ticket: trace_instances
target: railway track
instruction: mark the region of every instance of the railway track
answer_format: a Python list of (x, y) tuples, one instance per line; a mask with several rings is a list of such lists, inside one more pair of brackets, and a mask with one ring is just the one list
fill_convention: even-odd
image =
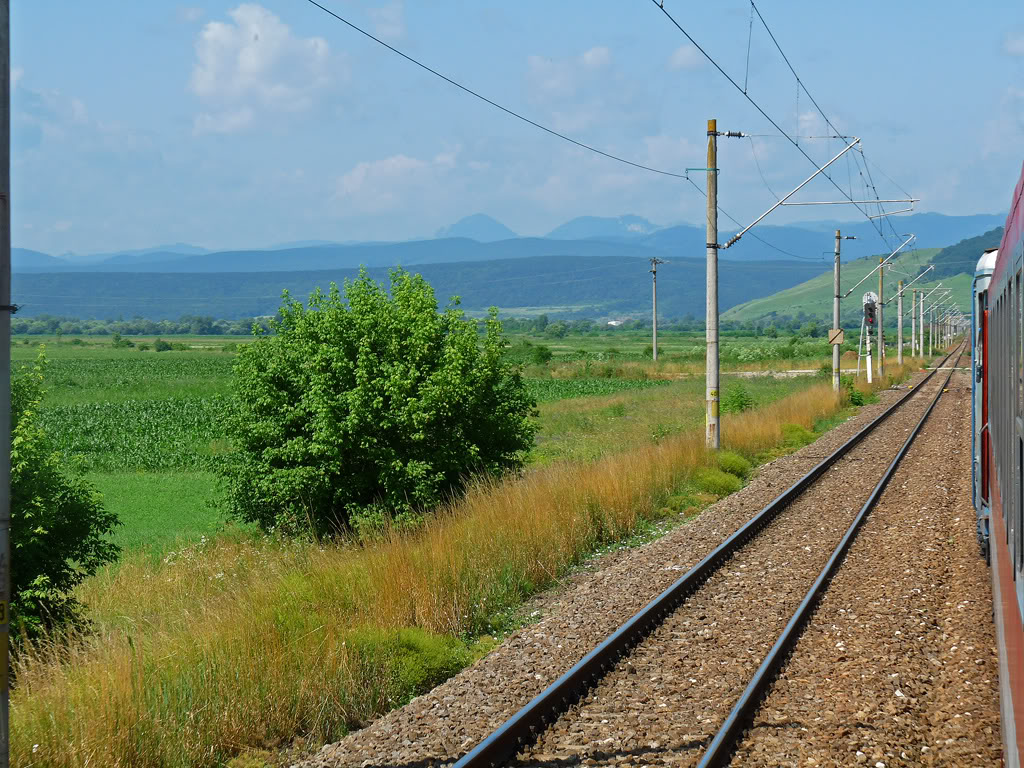
[[(935, 368), (924, 380), (801, 478), (460, 760), (459, 768), (502, 765), (513, 761), (521, 765), (608, 764), (630, 759), (708, 766), (726, 762), (752, 713), (868, 513), (947, 384), (951, 373), (939, 376)], [(940, 367), (955, 357), (955, 369), (963, 347), (946, 357)]]

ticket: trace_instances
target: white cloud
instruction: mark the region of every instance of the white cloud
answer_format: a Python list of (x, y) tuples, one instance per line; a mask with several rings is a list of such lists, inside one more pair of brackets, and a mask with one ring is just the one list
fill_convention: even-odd
[(611, 60), (611, 54), (607, 47), (600, 46), (589, 49), (580, 58), (582, 65), (589, 70), (597, 70), (608, 66)]
[(255, 4), (243, 4), (228, 13), (234, 23), (214, 21), (203, 26), (196, 43), (196, 59), (189, 87), (209, 109), (195, 118), (194, 133), (237, 131), (251, 124), (257, 112), (274, 113), (300, 112), (311, 107), (316, 93), (326, 86), (330, 80), (328, 68), (330, 54), (327, 42), (321, 37), (296, 38), (288, 26), (267, 9)]
[(455, 168), (458, 150), (438, 154), (430, 160), (424, 160), (401, 154), (374, 161), (362, 161), (338, 179), (335, 195), (345, 208), (346, 213), (380, 213), (398, 208), (412, 203), (414, 198), (418, 202), (431, 199), (436, 193), (440, 181), (447, 173)]
[(798, 135), (802, 137), (805, 136), (815, 136), (824, 135), (826, 126), (820, 114), (814, 111), (807, 110), (798, 115)]
[(407, 33), (404, 18), (404, 2), (399, 0), (380, 8), (370, 9), (368, 13), (375, 25), (375, 30), (378, 36), (395, 40), (400, 39)]
[(703, 64), (703, 57), (694, 46), (689, 44), (681, 46), (674, 51), (669, 58), (668, 65), (668, 69), (672, 71), (678, 71), (682, 70), (691, 71), (700, 68)]
[(1004, 51), (1011, 56), (1024, 56), (1024, 33), (1014, 35), (1009, 33), (1004, 42)]

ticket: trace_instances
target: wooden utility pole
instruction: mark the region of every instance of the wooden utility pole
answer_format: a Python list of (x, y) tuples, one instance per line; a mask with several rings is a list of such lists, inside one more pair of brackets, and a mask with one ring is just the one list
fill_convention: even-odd
[(904, 351), (903, 324), (903, 280), (898, 281), (897, 308), (898, 316), (897, 327), (897, 338), (898, 360), (899, 365), (903, 364)]
[(712, 119), (707, 122), (707, 201), (706, 246), (707, 267), (706, 276), (706, 447), (716, 450), (720, 448), (719, 396), (719, 321), (718, 298), (718, 233), (717, 210), (717, 121)]
[(657, 306), (657, 291), (656, 282), (657, 266), (666, 262), (653, 256), (650, 260), (651, 264), (652, 282), (652, 334), (653, 360), (657, 362), (658, 356), (658, 350), (657, 329), (658, 325)]
[(878, 374), (880, 381), (884, 371), (884, 342), (883, 319), (883, 310), (884, 296), (883, 289), (884, 259), (880, 257), (879, 278), (879, 286), (877, 304), (877, 328), (878, 350)]

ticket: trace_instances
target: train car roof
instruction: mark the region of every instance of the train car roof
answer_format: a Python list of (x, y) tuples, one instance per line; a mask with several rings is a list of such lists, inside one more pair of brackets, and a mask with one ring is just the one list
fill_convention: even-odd
[(998, 248), (985, 249), (982, 256), (977, 263), (975, 271), (975, 277), (984, 276), (988, 276), (992, 274), (998, 257)]
[(1009, 213), (1007, 217), (999, 250), (1002, 258), (997, 258), (996, 266), (992, 278), (997, 285), (1001, 284), (1004, 276), (1013, 268), (1009, 263), (1014, 257), (1017, 247), (1024, 238), (1024, 205), (1020, 204), (1024, 196), (1024, 165), (1022, 171), (1015, 188)]

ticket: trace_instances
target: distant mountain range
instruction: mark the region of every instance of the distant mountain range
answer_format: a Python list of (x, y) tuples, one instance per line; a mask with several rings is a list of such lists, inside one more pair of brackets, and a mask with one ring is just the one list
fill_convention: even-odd
[[(520, 237), (492, 217), (477, 213), (439, 231), (437, 238), (402, 242), (336, 242), (312, 240), (281, 244), (262, 249), (211, 252), (203, 248), (182, 243), (114, 253), (61, 258), (25, 249), (13, 249), (12, 266), (16, 272), (85, 271), (124, 272), (223, 272), (300, 271), (340, 268), (428, 264), (561, 255), (587, 256), (612, 255), (642, 258), (701, 258), (705, 251), (705, 228), (683, 225), (660, 228), (640, 216), (578, 217), (554, 229), (544, 238)], [(721, 260), (762, 261), (794, 258), (810, 262), (828, 262), (833, 246), (832, 230), (839, 228), (858, 239), (843, 242), (843, 261), (861, 258), (894, 248), (905, 238), (886, 229), (887, 239), (883, 240), (875, 229), (877, 222), (840, 223), (825, 221), (786, 226), (759, 225), (731, 248), (719, 251)], [(917, 233), (916, 248), (943, 247), (1002, 225), (1005, 216), (1000, 214), (955, 216), (927, 213), (901, 217), (895, 231)], [(725, 243), (736, 230), (722, 230), (720, 240)]]
[[(386, 278), (387, 269), (399, 265), (415, 269), (434, 284), (438, 296), (462, 295), (466, 309), (478, 310), (494, 304), (507, 311), (547, 311), (589, 316), (649, 312), (650, 280), (646, 261), (656, 257), (668, 262), (659, 272), (659, 307), (666, 316), (703, 313), (705, 229), (686, 225), (659, 228), (638, 216), (576, 218), (553, 230), (548, 237), (518, 237), (498, 221), (481, 214), (463, 219), (441, 233), (473, 233), (477, 237), (453, 236), (393, 243), (338, 243), (319, 241), (285, 243), (265, 249), (212, 252), (197, 246), (181, 244), (66, 259), (27, 249), (12, 249), (13, 295), (22, 315), (49, 314), (107, 318), (138, 315), (156, 319), (196, 313), (232, 318), (274, 313), (284, 287), (303, 299), (313, 288), (350, 277), (364, 264), (376, 278)], [(775, 294), (831, 270), (835, 222), (814, 222), (797, 226), (758, 226), (730, 249), (721, 251), (720, 301), (722, 309)], [(896, 232), (917, 232), (917, 248), (941, 247), (983, 234), (986, 243), (1005, 218), (999, 214), (956, 217), (919, 213), (902, 219)], [(842, 231), (859, 239), (843, 242), (843, 261), (884, 254), (902, 238), (881, 239), (870, 222), (838, 224)], [(946, 255), (947, 269), (954, 269), (963, 259), (952, 251)], [(778, 308), (756, 307), (757, 311), (781, 311), (792, 298), (783, 294)], [(726, 242), (731, 233), (723, 230), (719, 239)]]
[(467, 238), (484, 243), (517, 238), (517, 234), (506, 226), (492, 217), (479, 213), (464, 218), (449, 227), (439, 229), (435, 237), (439, 239), (454, 238)]

